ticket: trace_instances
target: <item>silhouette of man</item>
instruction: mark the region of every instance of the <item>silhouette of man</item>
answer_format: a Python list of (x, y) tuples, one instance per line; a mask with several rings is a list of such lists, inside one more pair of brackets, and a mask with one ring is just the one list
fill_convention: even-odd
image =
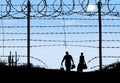
[(84, 66), (87, 66), (85, 62), (84, 55), (83, 57), (83, 52), (81, 52), (81, 54), (79, 58), (79, 62), (77, 68), (78, 73), (79, 72), (83, 72)]
[(72, 56), (71, 56), (67, 51), (65, 56), (64, 56), (62, 61), (61, 64), (62, 65), (65, 60), (65, 62), (66, 71), (71, 71), (71, 67), (74, 63)]

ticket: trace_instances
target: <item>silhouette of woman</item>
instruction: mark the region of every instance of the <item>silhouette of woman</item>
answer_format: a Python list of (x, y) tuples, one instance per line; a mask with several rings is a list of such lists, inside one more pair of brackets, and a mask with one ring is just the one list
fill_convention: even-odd
[(81, 52), (81, 54), (79, 58), (79, 62), (77, 68), (78, 73), (79, 72), (83, 72), (84, 67), (86, 66), (87, 67), (86, 63), (85, 62), (84, 55), (83, 57), (83, 52)]
[(71, 66), (74, 65), (74, 62), (72, 57), (67, 51), (65, 56), (64, 56), (62, 61), (61, 64), (62, 65), (65, 60), (65, 63), (66, 71), (71, 71)]

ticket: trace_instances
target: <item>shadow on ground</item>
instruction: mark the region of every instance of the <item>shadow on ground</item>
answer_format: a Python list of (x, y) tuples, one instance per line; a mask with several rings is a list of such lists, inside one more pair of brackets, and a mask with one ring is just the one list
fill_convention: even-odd
[(75, 82), (73, 83), (80, 82), (106, 82), (104, 81), (108, 82), (115, 81), (113, 82), (118, 81), (118, 83), (120, 79), (119, 78), (120, 72), (119, 68), (111, 69), (105, 69), (101, 71), (84, 72), (82, 72), (71, 71), (71, 72), (64, 71), (57, 69), (50, 69), (40, 68), (30, 67), (32, 68), (24, 67), (16, 67), (2, 66), (4, 67), (0, 67), (0, 80), (6, 82), (4, 81), (15, 82), (21, 82), (19, 81), (23, 82), (28, 81), (41, 82), (45, 83), (43, 82), (68, 82), (66, 81), (71, 82)]

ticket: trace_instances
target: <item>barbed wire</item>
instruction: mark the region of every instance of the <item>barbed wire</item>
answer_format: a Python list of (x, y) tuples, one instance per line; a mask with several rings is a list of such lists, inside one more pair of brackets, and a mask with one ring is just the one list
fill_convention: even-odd
[[(53, 0), (50, 2), (46, 0), (38, 0), (40, 1), (36, 4), (33, 4), (31, 3), (30, 19), (35, 20), (56, 20), (62, 20), (62, 21), (67, 20), (83, 20), (87, 21), (92, 20), (100, 20), (97, 18), (68, 18), (64, 17), (64, 20), (62, 16), (67, 16), (75, 14), (83, 16), (98, 16), (98, 11), (97, 9), (91, 12), (87, 10), (88, 6), (92, 4), (90, 4), (90, 0), (70, 0), (70, 3), (67, 3), (63, 0)], [(86, 40), (74, 41), (66, 39), (66, 35), (69, 34), (97, 34), (100, 32), (69, 32), (63, 31), (65, 32), (42, 32), (44, 33), (37, 32), (29, 33), (32, 35), (49, 35), (47, 34), (59, 35), (63, 34), (65, 38), (63, 39), (65, 40), (46, 40), (34, 39), (30, 39), (30, 41), (50, 42), (64, 42), (66, 43), (64, 44), (46, 44), (38, 45), (40, 44), (34, 45), (30, 45), (30, 48), (34, 47), (47, 47), (64, 46), (79, 47), (96, 48), (100, 48), (96, 45), (92, 46), (93, 45), (79, 45), (78, 43), (76, 44), (69, 44), (65, 42), (98, 42), (100, 41), (98, 40)], [(0, 3), (1, 8), (3, 8), (1, 12), (0, 10), (0, 19), (4, 20), (17, 19), (27, 19), (27, 8), (28, 8), (27, 4), (27, 0), (23, 0), (23, 2), (19, 4), (15, 4), (11, 1), (13, 0), (3, 0), (6, 2), (1, 4)], [(102, 2), (101, 13), (102, 16), (106, 16), (107, 15), (112, 17), (112, 18), (102, 18), (102, 20), (120, 20), (120, 18), (113, 18), (114, 17), (112, 16), (119, 17), (120, 17), (120, 10), (118, 10), (120, 6), (119, 2), (116, 3), (118, 4), (111, 4), (111, 0), (104, 0), (106, 1)], [(65, 25), (53, 25), (29, 26), (32, 28), (60, 28), (58, 27), (67, 28), (71, 27), (78, 28), (88, 28), (99, 27), (99, 25), (75, 25), (67, 25), (63, 24)], [(27, 46), (25, 45), (7, 45), (2, 45), (4, 46), (0, 46), (0, 48), (27, 48)], [(27, 33), (19, 32), (0, 32), (0, 34), (7, 35), (27, 35)], [(6, 29), (15, 28), (27, 28), (27, 26), (0, 26), (0, 28), (8, 28)], [(4, 39), (0, 39), (0, 41), (27, 41), (27, 39), (8, 39), (2, 38)], [(119, 28), (120, 26), (120, 25), (102, 25), (103, 29), (105, 27), (110, 28), (110, 27), (114, 28), (115, 27)], [(102, 32), (102, 34), (120, 34), (119, 30), (118, 32)], [(116, 49), (120, 48), (120, 46), (102, 46), (102, 48), (118, 48)], [(120, 40), (101, 40), (104, 42), (120, 42)], [(98, 5), (98, 4), (97, 0), (95, 0), (95, 3), (91, 5), (94, 5), (96, 8)], [(90, 62), (99, 57), (95, 57), (88, 62)], [(45, 63), (40, 60), (43, 64), (47, 66)], [(31, 57), (31, 58), (38, 60), (37, 58)], [(22, 57), (26, 57), (28, 56), (24, 56)], [(105, 10), (103, 9), (106, 8)]]
[[(30, 41), (34, 41), (45, 42), (64, 42), (64, 40), (47, 40), (35, 39), (30, 39)], [(73, 40), (68, 40), (65, 42), (98, 42), (100, 40), (75, 40), (77, 41)], [(0, 39), (0, 41), (4, 41), (2, 40), (7, 41), (9, 42), (10, 41), (27, 41), (27, 39)], [(120, 40), (101, 40), (104, 42), (120, 42)]]
[[(40, 62), (46, 67), (44, 68), (48, 68), (47, 64), (40, 59), (32, 56), (29, 57)], [(18, 58), (24, 58), (25, 57), (26, 58), (28, 56), (24, 55), (17, 55)], [(8, 58), (9, 55), (0, 55), (0, 57), (3, 57)]]
[[(32, 20), (63, 20), (63, 18), (56, 17), (56, 18), (44, 17), (44, 18), (41, 18), (41, 17), (37, 16), (36, 17), (33, 17), (33, 18), (31, 17), (30, 19)], [(73, 17), (71, 18), (71, 17), (70, 18), (64, 17), (64, 20), (90, 20), (93, 21), (93, 20), (98, 20), (98, 18), (76, 18), (76, 17)], [(102, 20), (120, 20), (120, 18), (113, 18), (112, 16), (111, 18), (101, 18)], [(11, 20), (11, 19), (13, 20), (18, 18), (4, 17), (4, 18), (2, 18), (3, 20)], [(20, 19), (20, 20), (28, 19), (25, 17)], [(19, 18), (18, 19), (19, 19)]]
[[(64, 44), (44, 44), (40, 45), (31, 45), (30, 48), (44, 47), (53, 47), (60, 46), (58, 47), (62, 46), (65, 46)], [(91, 48), (100, 48), (98, 46), (87, 45), (83, 45), (73, 44), (67, 44), (65, 45), (71, 47), (78, 47)], [(15, 45), (14, 46), (10, 45), (11, 46), (3, 45), (5, 46), (0, 46), (0, 48), (27, 48), (27, 46), (23, 45), (19, 46)], [(103, 49), (107, 48), (111, 48), (114, 49), (112, 48), (116, 49), (120, 48), (120, 46), (102, 46), (101, 48), (105, 48)]]
[[(102, 58), (120, 58), (120, 56), (102, 56)], [(97, 57), (94, 57), (87, 62), (88, 63), (89, 63), (94, 60), (98, 58), (99, 58), (99, 56), (95, 56)]]
[[(63, 0), (53, 0), (50, 2), (49, 2), (46, 0), (39, 0), (38, 3), (34, 4), (31, 3), (31, 12), (35, 12), (30, 15), (32, 17), (40, 16), (41, 17), (54, 17), (52, 18), (57, 17), (63, 15), (70, 15), (75, 14), (84, 15), (84, 14), (88, 16), (92, 16), (97, 14), (98, 12), (99, 11), (95, 10), (97, 12), (93, 13), (89, 13), (89, 11), (87, 11), (87, 9), (90, 4), (90, 0), (81, 0), (83, 1), (79, 0), (75, 1), (76, 0), (72, 0), (68, 1), (71, 3), (67, 3)], [(21, 5), (15, 4), (11, 1), (13, 0), (3, 0), (7, 3), (4, 3), (0, 4), (0, 6), (3, 6), (4, 7), (3, 14), (0, 14), (0, 18), (8, 17), (15, 18), (22, 18), (27, 17), (27, 0), (23, 0), (23, 2), (19, 4)], [(106, 7), (106, 10), (108, 11), (102, 11), (102, 14), (107, 15), (120, 17), (120, 12), (117, 10), (116, 12), (116, 8), (117, 9), (119, 8), (120, 4), (118, 3), (113, 4), (111, 1), (112, 0), (104, 0), (106, 1), (102, 2), (102, 8)], [(94, 5), (98, 6), (98, 4), (97, 0), (95, 0), (93, 4)], [(18, 16), (18, 14), (21, 14), (21, 16)], [(110, 7), (111, 6), (113, 7)]]
[[(43, 25), (45, 26), (42, 25), (40, 26), (29, 26), (32, 28), (53, 28), (66, 27), (67, 28), (71, 27), (75, 27), (78, 28), (76, 27), (80, 28), (85, 27), (83, 28), (87, 28), (90, 27), (88, 28), (97, 27), (100, 25), (64, 25), (66, 26), (60, 25), (54, 25), (56, 26), (52, 25)], [(0, 28), (27, 28), (27, 26), (0, 26)], [(102, 25), (102, 27), (120, 27), (120, 25)]]
[[(96, 65), (92, 67), (89, 68), (92, 69), (98, 67), (98, 69), (100, 65)], [(102, 67), (105, 67), (107, 65), (102, 65)]]
[[(98, 10), (92, 11), (94, 12), (87, 11), (88, 6), (91, 5), (89, 1), (90, 0), (80, 0), (76, 1), (74, 0), (70, 0), (71, 3), (66, 3), (65, 1), (61, 0), (60, 1), (56, 0), (52, 0), (50, 3), (45, 0), (38, 0), (40, 1), (36, 4), (32, 4), (31, 2), (31, 12), (30, 19), (40, 19), (49, 20), (53, 19), (54, 20), (98, 20), (98, 18), (90, 19), (92, 18), (64, 18), (64, 19), (60, 16), (65, 15), (70, 15), (74, 14), (90, 16), (97, 16), (98, 14)], [(3, 9), (0, 14), (0, 19), (26, 19), (27, 17), (27, 0), (23, 0), (23, 2), (18, 4), (14, 4), (11, 0), (3, 0), (6, 2), (1, 4), (0, 5)], [(115, 4), (111, 3), (111, 1), (109, 0), (104, 0), (106, 1), (102, 2), (102, 7), (101, 11), (105, 6), (107, 9), (107, 11), (102, 11), (102, 15), (118, 16), (119, 17), (120, 14), (119, 11), (115, 11), (115, 8), (119, 6), (120, 6), (120, 4), (119, 3)], [(94, 27), (98, 27), (98, 25), (60, 25), (56, 26), (52, 25), (46, 26), (47, 25), (43, 26), (29, 26), (32, 28), (53, 28), (66, 27), (64, 28), (73, 27), (90, 27), (90, 28)], [(68, 32), (64, 31), (66, 32), (43, 32), (45, 33), (35, 32), (29, 34), (33, 35), (37, 35), (41, 34), (43, 35), (50, 34), (97, 34), (100, 32)], [(81, 41), (68, 41), (66, 39), (61, 41), (50, 40), (48, 41), (44, 40), (44, 42), (96, 42), (95, 40)], [(27, 35), (27, 33), (13, 32), (8, 32), (2, 33), (1, 31), (0, 34), (9, 35)], [(27, 28), (27, 26), (0, 26), (0, 28)], [(26, 39), (4, 39), (2, 40), (1, 38), (1, 41), (26, 41)], [(120, 25), (102, 25), (102, 27), (118, 27), (119, 29)], [(102, 18), (102, 20), (120, 20), (119, 18), (106, 18)], [(104, 34), (120, 34), (120, 32), (101, 32)], [(3, 46), (3, 47), (7, 48), (5, 47), (11, 48), (11, 47), (15, 48), (17, 47), (21, 47), (23, 48), (27, 46)], [(108, 42), (119, 42), (119, 40), (105, 40)], [(98, 6), (98, 4), (97, 0), (95, 0), (93, 4), (92, 5)], [(43, 45), (44, 46), (64, 46), (59, 44), (57, 45)], [(82, 47), (88, 47), (97, 48), (99, 47), (93, 46), (84, 46), (84, 44)], [(120, 48), (118, 47), (102, 47), (105, 48)], [(77, 46), (81, 47), (82, 46), (80, 45), (67, 45), (70, 46)], [(42, 45), (37, 45), (39, 46), (30, 46), (33, 47), (41, 47)], [(29, 41), (42, 41), (40, 40), (32, 40), (32, 39)], [(79, 10), (77, 9), (76, 11), (76, 5)], [(57, 17), (61, 17), (62, 18), (57, 18)], [(103, 41), (105, 41), (104, 39)]]
[[(120, 58), (120, 56), (102, 56), (102, 58), (118, 58), (116, 59)], [(88, 63), (92, 62), (94, 60), (99, 58), (99, 56), (95, 56), (97, 57), (94, 57), (87, 62)], [(100, 66), (98, 65), (94, 66), (89, 68), (92, 69)], [(108, 66), (110, 65), (101, 65), (104, 67)]]
[[(51, 35), (54, 34), (52, 35), (57, 34), (99, 34), (99, 32), (65, 32), (67, 33), (61, 32), (44, 32), (42, 33), (38, 32), (34, 32), (29, 34), (36, 35), (41, 34), (41, 35), (45, 34), (43, 35), (48, 34), (50, 35), (51, 33)], [(28, 33), (24, 33), (20, 32), (21, 33), (15, 32), (17, 33), (11, 32), (6, 32), (4, 33), (0, 32), (0, 34), (4, 34), (13, 35), (26, 35)], [(104, 34), (120, 34), (120, 32), (101, 32)]]

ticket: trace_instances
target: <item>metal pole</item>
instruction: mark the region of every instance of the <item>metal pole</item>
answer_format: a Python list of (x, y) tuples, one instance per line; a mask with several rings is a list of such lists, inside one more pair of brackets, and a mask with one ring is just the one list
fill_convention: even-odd
[(29, 68), (30, 64), (30, 12), (31, 6), (30, 5), (30, 1), (28, 0), (27, 5), (28, 6), (27, 9), (27, 65)]
[(101, 4), (102, 6), (101, 1), (99, 1), (98, 4), (98, 12), (99, 24), (99, 66), (100, 66), (99, 70), (102, 70), (102, 27), (101, 14)]

